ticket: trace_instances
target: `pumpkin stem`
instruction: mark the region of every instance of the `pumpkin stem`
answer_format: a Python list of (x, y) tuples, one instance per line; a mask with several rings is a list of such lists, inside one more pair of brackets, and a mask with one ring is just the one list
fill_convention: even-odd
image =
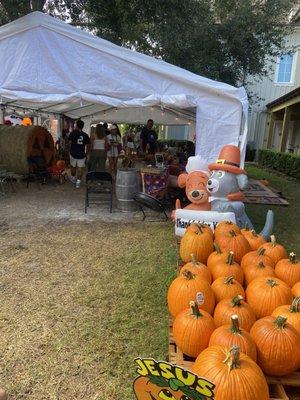
[(287, 320), (287, 318), (283, 316), (279, 316), (275, 319), (274, 323), (275, 327), (279, 329), (283, 329), (285, 327)]
[(296, 254), (292, 252), (289, 254), (289, 258), (290, 262), (294, 264), (297, 263), (296, 256)]
[(222, 252), (219, 245), (216, 243), (214, 243), (214, 248), (217, 254), (222, 254)]
[(194, 254), (191, 254), (192, 265), (193, 263), (194, 267), (197, 263), (197, 260)]
[(290, 312), (292, 313), (296, 313), (300, 312), (299, 305), (300, 307), (300, 297), (295, 297), (290, 307)]
[(248, 223), (246, 223), (244, 229), (244, 230), (249, 231), (250, 229)]
[(230, 230), (232, 231), (229, 231), (229, 233), (232, 237), (236, 237), (237, 235), (235, 231), (234, 230)]
[(274, 248), (276, 245), (277, 244), (275, 235), (271, 235), (270, 238), (271, 238), (271, 242)]
[(260, 248), (256, 251), (258, 251), (258, 255), (261, 256), (265, 254), (266, 249), (264, 248)]
[(238, 318), (238, 314), (237, 316), (236, 314), (231, 316), (231, 325), (230, 329), (232, 333), (236, 334), (240, 334), (241, 332), (239, 325)]
[(234, 282), (234, 277), (232, 276), (228, 276), (227, 278), (226, 276), (224, 283), (228, 285), (233, 284)]
[(278, 285), (278, 283), (273, 279), (267, 279), (266, 283), (271, 287), (274, 287)]
[(188, 270), (184, 270), (183, 275), (186, 279), (190, 280), (195, 278), (195, 276), (192, 272)]
[(240, 354), (239, 347), (237, 346), (233, 346), (227, 356), (224, 362), (226, 363), (230, 370), (231, 372), (231, 370), (239, 368)]
[(236, 307), (237, 305), (237, 307), (241, 306), (241, 301), (244, 300), (243, 296), (239, 295), (238, 295), (234, 297), (231, 302), (232, 307)]
[(200, 311), (198, 304), (194, 301), (191, 301), (190, 304), (190, 306), (192, 310), (192, 315), (196, 317), (197, 318), (203, 317), (203, 315)]
[(251, 232), (254, 237), (258, 237), (258, 234), (254, 231), (256, 230), (251, 230)]
[(230, 251), (227, 259), (227, 264), (231, 265), (233, 264), (234, 252), (232, 251)]
[(265, 268), (265, 266), (263, 262), (264, 261), (260, 261), (257, 265), (258, 268)]
[(197, 223), (198, 232), (196, 232), (197, 234), (201, 233), (202, 235), (203, 231), (202, 226), (198, 224)]

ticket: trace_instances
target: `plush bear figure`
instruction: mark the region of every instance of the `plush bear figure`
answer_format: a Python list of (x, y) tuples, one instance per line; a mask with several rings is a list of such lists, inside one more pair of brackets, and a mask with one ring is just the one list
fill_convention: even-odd
[[(178, 186), (181, 188), (185, 188), (186, 195), (191, 204), (187, 205), (184, 209), (195, 210), (205, 210), (206, 211), (211, 209), (209, 201), (208, 202), (209, 194), (207, 188), (208, 175), (207, 166), (200, 156), (196, 156), (194, 157), (189, 157), (188, 162), (186, 168), (187, 173), (183, 173), (178, 176)], [(176, 201), (176, 209), (181, 208), (180, 200), (178, 198)]]
[[(233, 145), (227, 145), (222, 148), (217, 161), (209, 165), (208, 167), (211, 172), (210, 178), (207, 183), (207, 189), (210, 194), (209, 200), (213, 211), (224, 212), (234, 212), (237, 223), (242, 228), (246, 226), (253, 230), (253, 226), (245, 211), (245, 207), (242, 201), (244, 196), (241, 190), (245, 189), (248, 183), (248, 179), (245, 171), (240, 166), (240, 151), (238, 147)], [(264, 229), (261, 233), (265, 238), (269, 238), (273, 228), (273, 215), (272, 211), (269, 211)]]

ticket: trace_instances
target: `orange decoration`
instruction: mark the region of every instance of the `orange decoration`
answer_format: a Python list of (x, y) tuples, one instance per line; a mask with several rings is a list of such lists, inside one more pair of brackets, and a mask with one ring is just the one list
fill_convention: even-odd
[(282, 316), (275, 317), (271, 316), (267, 316), (255, 322), (250, 332), (250, 333), (256, 344), (257, 350), (257, 363), (267, 375), (283, 376), (295, 372), (300, 366), (300, 335), (293, 326), (287, 323), (287, 318)]
[(210, 346), (201, 353), (197, 358), (192, 370), (198, 375), (214, 383), (216, 386), (214, 390), (215, 395), (214, 400), (269, 400), (269, 392), (266, 380), (261, 370), (253, 360), (245, 354), (241, 353), (238, 346), (233, 346), (231, 349), (223, 346)]
[(213, 313), (215, 302), (214, 294), (209, 283), (205, 280), (201, 278), (187, 270), (183, 274), (174, 279), (169, 288), (167, 297), (168, 301), (168, 307), (170, 312), (173, 317), (177, 316), (180, 312), (184, 310), (189, 306), (190, 302), (196, 299), (198, 303), (202, 310), (206, 311), (211, 314)]
[(290, 287), (284, 282), (276, 278), (269, 277), (264, 277), (262, 278), (257, 278), (250, 282), (250, 283), (246, 290), (246, 298), (248, 303), (251, 307), (255, 313), (256, 318), (261, 318), (272, 314), (276, 307), (287, 304), (291, 303), (292, 299), (292, 295)]
[(276, 242), (276, 239), (274, 235), (271, 235), (271, 242), (266, 243), (259, 247), (265, 249), (265, 255), (269, 256), (274, 262), (276, 266), (278, 261), (282, 259), (287, 258), (287, 253), (284, 247)]
[(213, 266), (211, 270), (213, 278), (213, 280), (215, 280), (220, 277), (223, 277), (232, 276), (241, 284), (243, 284), (244, 276), (243, 270), (242, 269), (239, 264), (234, 261), (234, 254), (231, 250), (226, 261), (227, 262), (218, 262)]
[(218, 345), (229, 347), (235, 345), (239, 346), (240, 350), (245, 354), (252, 358), (255, 362), (257, 357), (256, 349), (256, 345), (251, 337), (249, 332), (239, 327), (238, 315), (231, 315), (231, 325), (224, 325), (219, 327), (211, 334), (209, 342), (209, 346)]
[(208, 345), (210, 337), (215, 329), (215, 324), (211, 315), (205, 311), (199, 309), (197, 303), (191, 301), (190, 306), (191, 307), (184, 310), (176, 316), (173, 326), (173, 335), (176, 343), (183, 353), (191, 357), (197, 357)]
[(296, 256), (294, 253), (290, 253), (288, 259), (282, 259), (276, 264), (275, 268), (275, 272), (279, 279), (280, 279), (288, 284), (288, 286), (293, 287), (293, 285), (300, 281), (300, 263), (297, 259), (296, 261)]
[(224, 299), (231, 299), (236, 296), (238, 295), (245, 296), (245, 293), (243, 288), (241, 284), (236, 280), (235, 280), (233, 276), (228, 276), (226, 277), (222, 277), (218, 278), (213, 282), (211, 286), (214, 293), (215, 297), (217, 303)]
[(224, 325), (230, 324), (232, 315), (237, 315), (239, 320), (239, 326), (249, 332), (252, 326), (256, 320), (254, 312), (250, 306), (244, 300), (242, 296), (238, 295), (231, 299), (225, 299), (219, 302), (216, 307), (214, 313), (214, 320), (217, 327)]
[(247, 240), (243, 235), (232, 230), (229, 233), (222, 236), (216, 236), (215, 241), (220, 247), (222, 251), (232, 251), (234, 254), (234, 258), (237, 263), (240, 263), (244, 255), (250, 251), (251, 251), (250, 245), (249, 244)]
[(191, 255), (192, 261), (188, 263), (187, 263), (181, 268), (180, 275), (184, 274), (186, 270), (189, 270), (191, 273), (196, 275), (204, 279), (209, 283), (211, 284), (212, 282), (212, 276), (210, 271), (206, 265), (201, 263), (197, 261), (196, 260), (195, 256), (193, 254)]

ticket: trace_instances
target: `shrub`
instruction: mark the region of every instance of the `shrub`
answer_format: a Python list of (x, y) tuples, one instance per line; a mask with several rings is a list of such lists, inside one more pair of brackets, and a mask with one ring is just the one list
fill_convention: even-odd
[(266, 149), (262, 150), (259, 150), (258, 161), (259, 165), (262, 167), (278, 171), (295, 178), (300, 180), (300, 156), (288, 153), (278, 152), (271, 150)]

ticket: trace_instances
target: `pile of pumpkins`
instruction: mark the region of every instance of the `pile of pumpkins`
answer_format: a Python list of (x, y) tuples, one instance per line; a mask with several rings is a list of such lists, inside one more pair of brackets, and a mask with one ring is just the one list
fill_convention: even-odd
[(241, 400), (254, 399), (265, 400), (270, 399), (265, 375), (283, 376), (297, 371), (300, 367), (300, 263), (293, 252), (288, 256), (285, 248), (277, 242), (273, 235), (269, 243), (261, 236), (249, 229), (241, 229), (231, 222), (223, 221), (218, 224), (214, 232), (205, 224), (193, 224), (188, 227), (180, 243), (180, 257), (184, 263), (178, 275), (172, 282), (168, 291), (168, 309), (174, 319), (173, 328), (174, 340), (183, 353), (196, 359), (192, 371), (215, 384), (215, 400)]

